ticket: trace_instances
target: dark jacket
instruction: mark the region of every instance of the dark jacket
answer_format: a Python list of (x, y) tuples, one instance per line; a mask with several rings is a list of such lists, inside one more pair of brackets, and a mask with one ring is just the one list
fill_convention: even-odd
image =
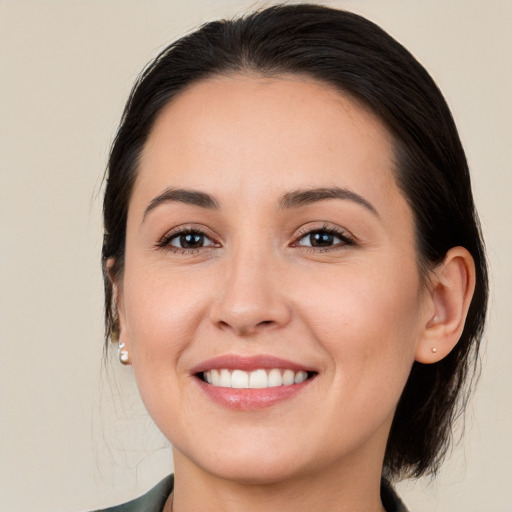
[[(95, 511), (96, 512), (161, 512), (169, 495), (173, 491), (174, 476), (170, 475), (163, 480), (141, 497), (121, 505), (110, 507), (106, 509)], [(391, 486), (387, 482), (383, 481), (381, 487), (381, 498), (384, 506), (387, 512), (407, 512), (406, 508)]]

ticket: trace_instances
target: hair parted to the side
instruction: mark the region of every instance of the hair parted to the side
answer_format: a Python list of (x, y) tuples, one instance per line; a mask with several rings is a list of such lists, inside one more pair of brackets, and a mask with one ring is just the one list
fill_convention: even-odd
[(384, 462), (384, 476), (395, 479), (406, 476), (418, 476), (436, 471), (449, 445), (454, 419), (463, 412), (476, 362), (485, 319), (488, 293), (487, 270), (483, 242), (473, 201), (467, 162), (455, 125), (445, 100), (430, 76), (406, 49), (375, 24), (355, 14), (318, 5), (298, 4), (271, 7), (234, 20), (212, 22), (172, 44), (157, 56), (139, 77), (128, 100), (109, 158), (104, 201), (104, 238), (102, 256), (105, 288), (106, 338), (115, 340), (118, 333), (118, 323), (111, 276), (121, 276), (123, 269), (127, 215), (131, 192), (136, 178), (138, 158), (158, 114), (175, 95), (192, 84), (212, 76), (248, 72), (270, 75), (289, 73), (307, 76), (330, 85), (362, 102), (378, 116), (391, 132), (395, 141), (396, 180), (414, 213), (419, 266), (423, 274), (442, 261), (450, 247), (464, 246), (474, 258), (476, 269), (476, 288), (462, 336), (452, 352), (436, 364), (426, 365), (415, 363), (394, 417)]

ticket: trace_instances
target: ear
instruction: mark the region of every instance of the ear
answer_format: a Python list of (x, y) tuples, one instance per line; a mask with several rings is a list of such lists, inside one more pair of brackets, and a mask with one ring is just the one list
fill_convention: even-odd
[(430, 304), (425, 310), (425, 322), (422, 335), (416, 348), (415, 358), (418, 362), (427, 364), (436, 362), (448, 355), (458, 342), (463, 331), (464, 325), (475, 287), (475, 267), (472, 255), (463, 247), (454, 247), (447, 252), (444, 261), (433, 270), (430, 277), (430, 285), (427, 298)]
[[(123, 364), (131, 364), (129, 357), (129, 342), (126, 327), (126, 318), (124, 304), (122, 281), (122, 273), (116, 271), (114, 258), (110, 258), (107, 262), (107, 271), (112, 287), (112, 302), (115, 313), (114, 317), (116, 321), (117, 335), (117, 339), (112, 340), (118, 342), (118, 356)], [(120, 359), (124, 352), (126, 359)]]

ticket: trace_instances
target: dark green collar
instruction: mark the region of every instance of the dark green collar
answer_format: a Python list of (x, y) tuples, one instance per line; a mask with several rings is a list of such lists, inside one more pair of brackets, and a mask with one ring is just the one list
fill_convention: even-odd
[[(164, 506), (168, 497), (173, 490), (174, 480), (174, 475), (169, 475), (144, 495), (127, 503), (94, 512), (162, 512)], [(384, 506), (387, 512), (407, 512), (406, 508), (389, 483), (383, 480), (381, 484), (381, 498)]]
[(164, 506), (166, 501), (173, 489), (174, 481), (174, 475), (169, 475), (145, 494), (129, 502), (93, 512), (162, 512)]

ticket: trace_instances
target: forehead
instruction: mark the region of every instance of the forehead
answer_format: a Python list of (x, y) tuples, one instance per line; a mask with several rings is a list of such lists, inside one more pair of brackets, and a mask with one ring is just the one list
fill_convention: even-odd
[(215, 77), (195, 84), (182, 92), (163, 109), (156, 121), (142, 153), (134, 192), (135, 196), (145, 195), (145, 202), (166, 187), (175, 186), (204, 189), (219, 198), (231, 192), (246, 202), (262, 194), (285, 193), (289, 190), (317, 186), (335, 186), (348, 187), (378, 203), (386, 199), (381, 192), (399, 194), (393, 175), (393, 143), (391, 135), (375, 115), (350, 96), (341, 93), (329, 85), (307, 78), (291, 75), (264, 77), (256, 75), (236, 75), (225, 77)]

